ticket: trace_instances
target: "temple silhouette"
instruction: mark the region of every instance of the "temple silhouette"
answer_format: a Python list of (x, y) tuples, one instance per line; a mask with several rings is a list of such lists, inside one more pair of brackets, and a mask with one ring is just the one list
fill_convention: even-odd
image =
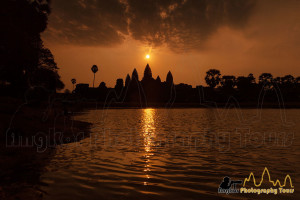
[(148, 63), (144, 71), (143, 77), (140, 79), (137, 71), (135, 68), (131, 75), (127, 74), (125, 81), (121, 78), (117, 79), (114, 89), (107, 87), (105, 83), (101, 82), (99, 86), (95, 88), (83, 83), (77, 84), (73, 94), (78, 98), (92, 99), (100, 102), (127, 103), (131, 103), (134, 105), (142, 105), (146, 106), (150, 104), (170, 104), (175, 103), (183, 105), (221, 103), (230, 103), (234, 104), (245, 103), (253, 104), (255, 102), (282, 102), (278, 104), (286, 102), (299, 102), (300, 98), (300, 89), (299, 78), (294, 78), (290, 75), (274, 78), (270, 73), (263, 73), (259, 78), (259, 82), (255, 82), (255, 78), (252, 73), (245, 77), (241, 76), (238, 77), (225, 75), (221, 76), (220, 71), (215, 69), (209, 70), (206, 74), (205, 80), (208, 86), (204, 86), (200, 85), (195, 87), (184, 83), (174, 84), (174, 79), (171, 71), (168, 72), (165, 81), (161, 80), (160, 75), (153, 79), (152, 71)]
[(178, 85), (174, 85), (172, 73), (169, 71), (166, 78), (166, 81), (162, 82), (160, 77), (158, 76), (154, 79), (152, 75), (152, 71), (148, 63), (144, 71), (144, 77), (140, 80), (138, 73), (136, 69), (134, 69), (131, 75), (127, 74), (125, 81), (121, 78), (116, 80), (116, 84), (114, 88), (108, 88), (104, 82), (101, 82), (99, 86), (96, 88), (89, 87), (89, 84), (80, 83), (76, 85), (74, 92), (77, 95), (90, 99), (95, 99), (99, 101), (111, 101), (112, 99), (118, 102), (136, 102), (134, 103), (143, 102), (168, 102), (175, 94), (175, 88), (190, 89), (193, 87), (190, 85), (182, 84)]

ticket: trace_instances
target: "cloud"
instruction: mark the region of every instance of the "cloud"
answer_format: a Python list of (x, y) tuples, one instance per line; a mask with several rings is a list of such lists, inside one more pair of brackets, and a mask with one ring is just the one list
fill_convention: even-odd
[(128, 34), (128, 28), (127, 19), (125, 15), (126, 6), (117, 0), (108, 0), (110, 1), (102, 0), (99, 1), (95, 0), (78, 0), (68, 1), (54, 0), (52, 3), (52, 13), (50, 16), (48, 28), (45, 34), (45, 37), (55, 42), (82, 45), (97, 45), (106, 46), (113, 45), (123, 42), (124, 36)]
[(69, 1), (53, 0), (52, 6), (53, 11), (50, 17), (48, 28), (45, 34), (46, 39), (62, 43), (67, 43), (76, 45), (97, 46), (111, 46), (119, 44), (123, 42), (126, 36), (130, 36), (134, 39), (150, 45), (154, 47), (163, 45), (167, 45), (172, 51), (185, 51), (202, 49), (206, 41), (221, 27), (227, 26), (233, 29), (243, 29), (247, 24), (256, 4), (256, 0), (154, 0), (77, 0)]
[(218, 30), (221, 26), (228, 26), (239, 29), (245, 27), (255, 5), (255, 1), (249, 0), (240, 1), (236, 0), (178, 0), (158, 1), (149, 0), (143, 1), (133, 0), (129, 0), (129, 6), (130, 20), (129, 29), (135, 39), (150, 43), (155, 46), (157, 45), (166, 44), (174, 51), (178, 51), (202, 48), (206, 40)]

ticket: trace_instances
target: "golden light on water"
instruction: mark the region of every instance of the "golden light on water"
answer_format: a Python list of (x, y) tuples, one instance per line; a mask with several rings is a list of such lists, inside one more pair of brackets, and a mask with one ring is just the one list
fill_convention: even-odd
[[(144, 153), (144, 157), (146, 158), (145, 162), (146, 162), (144, 170), (146, 178), (147, 179), (151, 178), (150, 177), (150, 176), (146, 173), (151, 171), (150, 166), (151, 168), (150, 159), (152, 155), (153, 157), (152, 149), (153, 143), (153, 139), (155, 136), (155, 122), (154, 118), (155, 110), (153, 109), (144, 109), (143, 112), (142, 119), (143, 125), (143, 129), (144, 147), (145, 152)], [(147, 185), (147, 181), (143, 184)]]
[[(154, 116), (154, 109), (144, 109), (143, 112), (143, 120), (142, 118), (143, 124), (143, 134), (144, 140), (145, 152), (148, 153), (151, 151), (152, 141), (153, 143), (152, 138), (154, 137), (155, 133)], [(149, 157), (150, 156), (146, 154), (145, 157)]]

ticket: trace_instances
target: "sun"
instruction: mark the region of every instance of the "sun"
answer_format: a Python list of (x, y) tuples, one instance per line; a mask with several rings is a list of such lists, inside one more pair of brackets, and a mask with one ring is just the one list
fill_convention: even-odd
[(150, 55), (148, 53), (146, 56), (146, 59), (149, 59), (150, 57)]

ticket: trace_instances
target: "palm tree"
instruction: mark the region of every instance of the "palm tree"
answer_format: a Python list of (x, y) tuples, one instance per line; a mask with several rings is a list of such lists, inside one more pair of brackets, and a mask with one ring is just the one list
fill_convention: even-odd
[(93, 65), (91, 69), (94, 74), (93, 87), (94, 88), (95, 77), (95, 73), (99, 70), (98, 69), (97, 65)]
[(73, 85), (73, 89), (74, 91), (74, 86), (76, 83), (76, 79), (74, 78), (72, 78), (71, 81)]

